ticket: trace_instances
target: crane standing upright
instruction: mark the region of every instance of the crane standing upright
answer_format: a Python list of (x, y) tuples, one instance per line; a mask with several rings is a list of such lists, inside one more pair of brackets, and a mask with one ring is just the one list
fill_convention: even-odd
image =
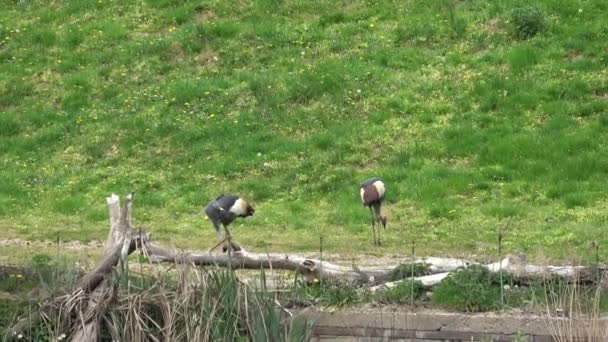
[[(374, 177), (364, 181), (361, 185), (360, 192), (361, 200), (364, 207), (369, 207), (370, 211), (374, 242), (374, 245), (381, 245), (379, 228), (380, 222), (385, 230), (386, 227), (387, 218), (381, 214), (381, 206), (384, 199), (385, 198), (386, 188), (385, 184), (382, 178), (378, 177)], [(376, 234), (376, 222), (378, 222), (378, 234)]]

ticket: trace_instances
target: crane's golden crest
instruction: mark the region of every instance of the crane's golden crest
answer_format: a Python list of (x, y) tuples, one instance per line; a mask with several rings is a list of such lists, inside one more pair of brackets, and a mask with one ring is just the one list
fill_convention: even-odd
[(378, 193), (379, 197), (383, 197), (385, 192), (385, 186), (383, 182), (378, 180), (372, 184), (376, 189)]

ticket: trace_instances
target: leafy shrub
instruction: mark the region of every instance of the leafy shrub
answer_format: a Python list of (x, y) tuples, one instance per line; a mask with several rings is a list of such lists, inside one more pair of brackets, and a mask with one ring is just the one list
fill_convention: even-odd
[(419, 298), (422, 296), (424, 289), (424, 285), (419, 281), (408, 280), (404, 280), (395, 287), (391, 288), (387, 288), (380, 291), (376, 294), (376, 300), (382, 303), (401, 303), (399, 304), (408, 303)]
[(497, 274), (493, 274), (483, 266), (473, 265), (455, 272), (451, 274), (436, 287), (433, 293), (432, 300), (433, 304), (446, 308), (470, 312), (475, 312), (488, 311), (500, 308), (500, 282)]
[(324, 292), (325, 301), (327, 305), (336, 306), (342, 306), (351, 305), (357, 303), (361, 301), (359, 294), (357, 291), (356, 287), (351, 284), (345, 283), (333, 282), (325, 285)]
[(405, 263), (401, 264), (391, 271), (390, 278), (393, 281), (404, 279), (406, 278), (422, 276), (430, 274), (430, 265), (426, 263)]
[(49, 255), (42, 253), (40, 254), (34, 254), (32, 257), (32, 265), (37, 268), (42, 268), (47, 267), (51, 264), (52, 260), (52, 259)]
[(308, 303), (319, 302), (325, 305), (341, 307), (359, 303), (364, 299), (363, 296), (355, 285), (351, 283), (342, 281), (326, 281), (322, 282), (317, 282), (310, 284), (303, 282), (298, 282), (292, 294), (293, 295), (292, 300), (301, 303), (306, 302)]
[(536, 7), (532, 6), (520, 7), (514, 9), (511, 16), (511, 20), (513, 25), (515, 35), (521, 39), (526, 39), (532, 37), (541, 32), (545, 29), (545, 22), (544, 13)]

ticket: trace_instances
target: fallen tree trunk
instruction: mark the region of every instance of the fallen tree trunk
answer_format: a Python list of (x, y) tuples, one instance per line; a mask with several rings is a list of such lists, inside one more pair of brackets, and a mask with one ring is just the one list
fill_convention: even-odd
[[(152, 262), (186, 263), (203, 266), (210, 266), (227, 267), (237, 269), (278, 269), (295, 271), (305, 276), (308, 281), (319, 279), (327, 280), (332, 279), (345, 280), (360, 284), (381, 283), (391, 280), (393, 273), (400, 265), (375, 266), (365, 267), (355, 266), (343, 266), (328, 262), (299, 256), (280, 253), (251, 253), (244, 250), (231, 254), (216, 254), (205, 252), (188, 252), (180, 253), (148, 243), (143, 246)], [(492, 272), (502, 271), (516, 278), (524, 280), (555, 275), (583, 282), (591, 282), (596, 280), (597, 272), (605, 272), (608, 268), (604, 265), (599, 267), (591, 266), (545, 266), (529, 265), (520, 256), (512, 255), (499, 262), (482, 265)], [(430, 274), (412, 278), (429, 288), (438, 284), (453, 271), (478, 263), (461, 259), (428, 257), (411, 260), (404, 260), (404, 263), (423, 263), (428, 265)], [(393, 281), (371, 288), (375, 290), (384, 287), (390, 288), (398, 285), (403, 280)]]
[[(216, 266), (237, 269), (271, 269), (290, 270), (300, 273), (309, 281), (316, 279), (322, 279), (327, 280), (332, 279), (345, 280), (360, 284), (380, 282), (390, 280), (391, 274), (399, 265), (361, 267), (354, 265), (349, 267), (315, 259), (306, 258), (301, 256), (278, 253), (251, 253), (244, 250), (229, 254), (216, 254), (208, 252), (181, 253), (163, 248), (149, 242), (144, 245), (145, 253), (152, 262), (177, 263), (185, 263), (203, 266)], [(429, 265), (429, 269), (432, 273), (453, 271), (459, 267), (463, 267), (471, 263), (465, 260), (450, 258), (432, 258), (413, 259), (410, 263), (424, 263)]]

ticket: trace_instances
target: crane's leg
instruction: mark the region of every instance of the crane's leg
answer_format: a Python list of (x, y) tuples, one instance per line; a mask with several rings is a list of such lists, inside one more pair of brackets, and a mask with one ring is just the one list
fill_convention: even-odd
[(224, 225), (224, 229), (226, 233), (226, 238), (230, 238), (231, 236), (231, 235), (226, 225)]
[(372, 215), (374, 222), (377, 222), (377, 245), (381, 245), (381, 231), (380, 227), (382, 223), (381, 218), (380, 204), (379, 203), (375, 203), (372, 205), (373, 209), (373, 213)]
[(376, 233), (375, 226), (375, 219), (372, 207), (370, 207), (370, 212), (372, 228), (373, 236), (374, 245), (377, 245)]
[(381, 224), (378, 220), (377, 229), (377, 245), (380, 246), (381, 244), (381, 231), (380, 226)]
[(241, 250), (240, 246), (232, 241), (232, 237), (226, 225), (224, 225), (224, 228), (226, 232), (226, 238), (227, 242), (224, 246), (222, 251), (226, 252), (228, 247), (230, 246), (231, 247), (233, 251), (237, 252)]
[(224, 223), (225, 236), (225, 240), (222, 247), (222, 251), (225, 253), (227, 252), (230, 247), (230, 243), (231, 237), (229, 230), (228, 230), (226, 225)]
[(212, 222), (213, 225), (217, 236), (219, 241), (222, 241), (224, 238), (221, 233), (221, 228), (219, 222), (219, 220), (214, 219), (216, 218), (211, 218)]
[(210, 252), (214, 249), (220, 245), (223, 245), (223, 251), (226, 252), (226, 240), (223, 235), (222, 236), (220, 222), (218, 218), (213, 216), (208, 213), (208, 216), (212, 222), (219, 242), (210, 251)]

